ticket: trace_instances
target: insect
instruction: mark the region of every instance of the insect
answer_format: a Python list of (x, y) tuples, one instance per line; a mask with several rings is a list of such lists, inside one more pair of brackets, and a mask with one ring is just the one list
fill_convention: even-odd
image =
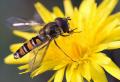
[[(60, 47), (57, 43), (55, 39), (60, 36), (61, 36), (65, 37), (70, 35), (71, 34), (75, 32), (73, 31), (77, 28), (70, 30), (68, 22), (68, 20), (72, 20), (69, 17), (65, 18), (57, 17), (59, 18), (56, 18), (53, 22), (49, 22), (49, 23), (44, 25), (42, 29), (40, 30), (38, 35), (34, 37), (30, 40), (22, 45), (14, 54), (14, 58), (17, 59), (21, 58), (28, 53), (34, 49), (39, 46), (39, 50), (43, 49), (44, 48), (45, 48), (44, 52), (42, 56), (41, 63), (43, 59), (49, 46), (51, 41), (54, 40), (55, 45), (68, 57), (70, 58)], [(9, 21), (13, 20), (12, 21), (12, 23), (9, 23), (13, 26), (11, 27), (15, 27), (20, 28), (18, 27), (24, 28), (29, 26), (30, 28), (30, 26), (41, 25), (41, 24), (35, 21), (25, 21), (24, 19), (16, 18), (12, 17), (14, 18), (10, 18)], [(67, 35), (64, 34), (67, 33)]]

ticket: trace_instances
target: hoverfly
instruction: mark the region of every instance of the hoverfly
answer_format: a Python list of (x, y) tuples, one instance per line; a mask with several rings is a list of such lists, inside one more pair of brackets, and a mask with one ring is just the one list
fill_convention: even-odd
[[(62, 37), (68, 36), (73, 33), (75, 32), (73, 31), (77, 28), (70, 30), (68, 22), (68, 20), (72, 20), (69, 17), (65, 18), (57, 17), (59, 18), (56, 18), (53, 22), (49, 22), (49, 23), (44, 25), (42, 29), (39, 31), (38, 35), (34, 37), (30, 40), (22, 45), (14, 54), (14, 58), (16, 59), (21, 58), (28, 53), (37, 47), (39, 47), (39, 50), (43, 49), (44, 48), (45, 48), (44, 53), (43, 52), (42, 57), (40, 61), (42, 62), (43, 59), (45, 55), (47, 50), (49, 47), (51, 41), (54, 41), (55, 45), (68, 57), (73, 61), (75, 61), (70, 58), (60, 47), (57, 43), (55, 39), (60, 36), (64, 36)], [(41, 25), (41, 23), (34, 21), (35, 20), (29, 21), (19, 18), (15, 17), (12, 17), (8, 19), (9, 24), (14, 28), (18, 29), (19, 31), (22, 27), (22, 29), (25, 28), (25, 30), (26, 30), (31, 27), (37, 25)], [(67, 35), (63, 34), (65, 33), (69, 34)]]

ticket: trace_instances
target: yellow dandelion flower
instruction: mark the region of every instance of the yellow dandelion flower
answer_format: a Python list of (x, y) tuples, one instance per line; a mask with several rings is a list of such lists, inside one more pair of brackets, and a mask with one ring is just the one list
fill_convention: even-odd
[[(19, 67), (20, 70), (24, 70), (26, 71), (22, 73), (31, 72), (31, 77), (34, 77), (48, 70), (53, 70), (55, 71), (54, 75), (50, 78), (49, 82), (53, 80), (55, 81), (53, 82), (62, 82), (64, 76), (65, 74), (66, 80), (68, 82), (84, 82), (83, 78), (84, 78), (89, 82), (92, 80), (95, 82), (107, 82), (107, 79), (104, 70), (106, 71), (114, 77), (120, 80), (120, 69), (110, 58), (106, 56), (106, 54), (100, 51), (120, 48), (120, 13), (112, 14), (111, 16), (111, 13), (118, 1), (119, 0), (110, 0), (112, 1), (107, 0), (103, 0), (101, 4), (98, 7), (96, 1), (94, 0), (83, 0), (79, 8), (75, 7), (72, 6), (71, 0), (63, 0), (64, 4), (65, 14), (61, 11), (61, 9), (57, 6), (53, 8), (53, 12), (51, 12), (40, 3), (38, 1), (35, 5), (35, 7), (38, 12), (46, 24), (47, 23), (53, 21), (57, 17), (70, 17), (72, 21), (69, 21), (70, 26), (71, 30), (73, 28), (78, 28), (78, 30), (82, 30), (82, 32), (80, 33), (75, 33), (67, 37), (61, 37), (61, 36), (57, 38), (57, 41), (60, 47), (68, 54), (70, 58), (66, 57), (56, 46), (52, 41), (44, 58), (42, 63), (39, 62), (41, 55), (42, 51), (38, 54), (35, 62), (33, 66), (33, 70), (31, 71), (31, 61), (34, 55), (31, 52), (26, 55), (23, 58), (16, 60), (13, 58), (13, 54), (5, 58), (5, 63), (10, 64), (23, 64), (25, 65)], [(27, 40), (29, 40), (34, 36), (37, 34), (17, 31), (14, 31), (15, 34)], [(14, 52), (24, 43), (19, 43), (15, 44), (12, 44), (10, 48), (12, 52)]]

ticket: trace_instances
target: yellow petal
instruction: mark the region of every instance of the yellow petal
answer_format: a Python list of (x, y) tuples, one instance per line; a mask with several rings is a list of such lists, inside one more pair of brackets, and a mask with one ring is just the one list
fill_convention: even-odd
[(75, 63), (68, 65), (68, 66), (66, 70), (66, 78), (67, 82), (70, 82), (72, 77), (73, 72), (74, 74), (74, 70), (76, 67), (76, 63)]
[(28, 69), (29, 67), (29, 65), (27, 64), (21, 66), (19, 66), (18, 69), (21, 70)]
[(52, 77), (47, 81), (49, 82), (53, 82), (55, 76), (55, 72), (53, 76), (52, 74)]
[[(105, 30), (106, 29), (106, 32), (108, 30), (109, 31), (109, 29), (111, 29), (111, 27), (114, 27), (114, 29), (113, 30), (111, 30), (110, 34), (108, 35), (108, 37), (106, 37), (106, 40), (105, 40), (106, 42), (110, 42), (111, 41), (119, 39), (120, 37), (119, 37), (119, 32), (120, 32), (120, 13), (117, 13), (110, 16), (106, 20), (103, 25), (98, 29), (99, 32), (101, 32), (101, 30)], [(110, 24), (115, 23), (115, 24), (114, 24), (110, 26)], [(104, 34), (104, 33), (101, 33), (101, 34)], [(116, 23), (115, 23), (116, 20)], [(117, 21), (118, 21), (118, 24)], [(106, 28), (107, 25), (107, 28)], [(110, 27), (109, 26), (110, 26)], [(105, 32), (105, 31), (104, 32)], [(100, 35), (100, 34), (99, 35)]]
[(37, 2), (35, 5), (35, 7), (37, 11), (45, 23), (46, 23), (50, 22), (54, 20), (52, 15), (50, 11), (41, 4), (42, 3)]
[(84, 0), (80, 6), (79, 9), (79, 17), (83, 22), (81, 23), (85, 24), (85, 28), (89, 30), (90, 30), (89, 27), (91, 27), (92, 24), (93, 26), (92, 22), (96, 13), (96, 4), (95, 0)]
[[(49, 49), (47, 51), (46, 55), (43, 61), (47, 61), (50, 60), (53, 61), (53, 63), (58, 63), (58, 64), (55, 65), (58, 65), (59, 63), (68, 63), (67, 59), (68, 60), (68, 58), (66, 56), (55, 44), (53, 41), (50, 43)], [(61, 42), (58, 41), (58, 39), (56, 39), (57, 43), (58, 43), (58, 45), (65, 51), (63, 48), (63, 44), (62, 43), (65, 43), (63, 42), (61, 43)], [(67, 53), (67, 50), (66, 53)], [(62, 45), (61, 45), (62, 44)], [(66, 44), (67, 45), (67, 44)], [(67, 47), (67, 46), (66, 46)]]
[(103, 21), (104, 23), (106, 19), (110, 14), (115, 7), (118, 1), (119, 0), (110, 0), (112, 1), (107, 0), (103, 0), (103, 1), (98, 7), (96, 16), (94, 21), (96, 22), (94, 24), (96, 28), (94, 29), (97, 29), (101, 24), (102, 26)]
[(78, 69), (74, 70), (74, 71), (71, 78), (72, 78), (70, 82), (84, 82), (84, 81), (81, 75), (80, 74), (79, 70)]
[(72, 15), (73, 13), (73, 7), (71, 1), (72, 0), (65, 0), (63, 1), (64, 3), (65, 15), (65, 16), (69, 16), (68, 17)]
[(120, 69), (115, 63), (111, 61), (112, 62), (107, 63), (109, 64), (101, 65), (108, 73), (109, 73), (116, 78), (120, 80)]
[(24, 74), (30, 72), (30, 70), (26, 70), (23, 72), (18, 73), (20, 74)]
[(53, 8), (53, 13), (58, 17), (64, 17), (64, 15), (60, 8), (56, 6)]
[[(81, 34), (83, 32), (84, 33), (82, 37), (84, 37), (85, 36), (89, 41), (90, 44), (92, 42), (93, 44), (93, 37), (94, 31), (92, 30), (91, 32), (91, 29), (95, 29), (93, 28), (94, 22), (94, 21), (96, 13), (97, 5), (95, 1), (96, 0), (83, 0), (83, 1), (80, 6), (79, 11), (79, 15), (78, 16), (79, 20), (79, 24), (78, 22), (80, 29), (81, 27), (82, 31)], [(88, 35), (90, 36), (87, 36)]]
[[(36, 69), (34, 69), (36, 70), (32, 72), (30, 76), (33, 78), (33, 77), (37, 76), (37, 75), (42, 73), (53, 68), (53, 67), (57, 64), (49, 61), (47, 62), (43, 62), (40, 67), (39, 67)], [(42, 66), (42, 64), (43, 64), (43, 65)]]
[(120, 48), (120, 41), (114, 41), (112, 42), (104, 43), (99, 45), (96, 49), (95, 51), (98, 52), (108, 49), (107, 50), (113, 49), (117, 49)]
[(31, 33), (25, 32), (14, 30), (13, 32), (14, 34), (27, 40), (29, 40), (37, 35), (36, 33)]
[(14, 53), (24, 44), (22, 43), (14, 43), (16, 44), (12, 44), (10, 47), (10, 50)]
[(65, 63), (61, 63), (55, 66), (53, 70), (58, 70), (66, 66), (68, 64), (64, 62)]
[(81, 30), (81, 25), (79, 23), (79, 11), (76, 6), (74, 9), (74, 11), (71, 17), (70, 16), (71, 20), (70, 19), (69, 23), (71, 29), (78, 28), (76, 29)]
[(114, 29), (113, 30), (110, 34), (106, 39), (106, 42), (115, 41), (120, 40), (120, 26), (119, 26)]
[(29, 66), (30, 65), (26, 64), (22, 66), (19, 66), (18, 69), (21, 70), (25, 70), (25, 71), (18, 73), (21, 74), (22, 74), (30, 72)]
[[(117, 27), (120, 22), (120, 20), (116, 19), (111, 22), (106, 26), (103, 27), (105, 28), (101, 28), (101, 29), (97, 35), (96, 38), (96, 42), (99, 43), (101, 42), (102, 43), (106, 41), (105, 38), (106, 40), (106, 36), (107, 38), (115, 27), (116, 29), (116, 25)], [(101, 36), (102, 36), (102, 37), (101, 38)]]
[(62, 82), (64, 75), (65, 67), (57, 71), (55, 75), (54, 82)]
[(107, 49), (107, 44), (103, 44), (105, 43), (99, 45), (95, 48), (95, 52), (99, 52), (104, 50)]
[(106, 49), (116, 49), (120, 48), (120, 41), (114, 41), (116, 42), (112, 42), (108, 43), (108, 48)]
[(88, 81), (92, 80), (91, 79), (90, 68), (89, 63), (85, 62), (87, 63), (83, 63), (85, 64), (79, 66), (79, 70), (82, 76)]
[(90, 70), (92, 78), (94, 82), (108, 82), (104, 71), (101, 67), (93, 62), (93, 63), (90, 64)]
[(117, 25), (116, 24), (116, 29), (115, 27), (107, 38), (106, 41), (109, 41), (107, 42), (115, 40), (120, 40), (120, 36), (119, 38), (120, 34), (120, 12), (119, 12), (113, 15), (109, 16), (105, 23), (106, 24), (113, 22), (112, 21), (117, 19), (119, 21)]
[(97, 54), (93, 54), (91, 57), (91, 61), (98, 63), (96, 64), (103, 65), (101, 64), (105, 65), (110, 63), (111, 61), (111, 59), (110, 58), (105, 55), (107, 54), (101, 53), (95, 53)]
[[(110, 23), (114, 20), (117, 20), (115, 19), (120, 20), (120, 12), (117, 13), (113, 14), (107, 17), (106, 21), (104, 23), (105, 26)], [(103, 28), (102, 26), (101, 28)]]
[(24, 64), (29, 62), (30, 58), (29, 59), (29, 54), (24, 56), (25, 57), (23, 57), (19, 59), (14, 59), (14, 57), (12, 53), (11, 55), (7, 56), (4, 60), (5, 63), (8, 64)]

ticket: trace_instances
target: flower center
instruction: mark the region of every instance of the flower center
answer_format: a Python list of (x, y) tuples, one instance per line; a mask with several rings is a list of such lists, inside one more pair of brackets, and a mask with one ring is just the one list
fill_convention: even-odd
[(79, 63), (82, 63), (89, 62), (90, 54), (92, 53), (91, 49), (87, 46), (82, 45), (75, 43), (74, 42), (72, 49), (72, 51), (71, 58), (75, 61)]

